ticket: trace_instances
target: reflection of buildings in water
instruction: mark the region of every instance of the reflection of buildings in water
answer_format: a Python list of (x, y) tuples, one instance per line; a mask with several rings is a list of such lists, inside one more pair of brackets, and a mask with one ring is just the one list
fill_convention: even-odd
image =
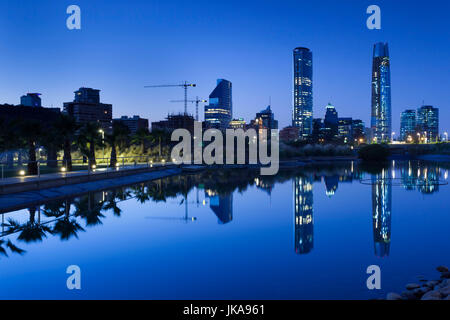
[(205, 190), (205, 197), (209, 198), (210, 207), (219, 219), (219, 223), (225, 224), (231, 222), (233, 218), (233, 193), (222, 195), (211, 190)]
[(409, 161), (407, 165), (400, 168), (402, 186), (407, 190), (415, 190), (417, 186), (418, 191), (424, 194), (430, 194), (439, 191), (439, 182), (442, 176), (440, 168), (436, 165), (430, 163), (425, 165), (421, 164), (418, 162), (413, 162)]
[(326, 194), (328, 197), (332, 197), (334, 195), (338, 188), (339, 180), (339, 176), (337, 175), (333, 175), (335, 176), (325, 176), (324, 179), (325, 184), (326, 188)]
[(295, 250), (297, 254), (308, 254), (313, 248), (313, 185), (312, 178), (300, 177), (296, 177), (293, 182), (294, 188), (293, 192), (294, 194), (294, 203), (295, 225)]
[(257, 178), (255, 178), (255, 183), (257, 188), (264, 191), (270, 196), (274, 186), (274, 183), (272, 182), (265, 181), (259, 177)]
[(380, 257), (388, 256), (389, 254), (391, 233), (391, 222), (392, 200), (392, 186), (391, 181), (389, 178), (389, 170), (383, 169), (381, 174), (379, 174), (372, 176), (372, 199), (373, 221), (374, 242), (375, 250), (375, 254)]

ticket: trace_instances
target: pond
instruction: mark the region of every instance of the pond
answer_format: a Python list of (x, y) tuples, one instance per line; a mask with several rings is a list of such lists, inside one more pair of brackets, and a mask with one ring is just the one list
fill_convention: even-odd
[[(384, 297), (388, 291), (401, 292), (407, 283), (437, 277), (435, 266), (450, 264), (450, 223), (448, 173), (449, 163), (406, 161), (393, 162), (386, 166), (363, 166), (352, 162), (329, 165), (309, 165), (300, 169), (281, 170), (277, 176), (259, 176), (259, 171), (243, 170), (212, 170), (190, 175), (175, 176), (138, 185), (103, 191), (51, 202), (2, 215), (0, 246), (0, 299), (370, 299)], [(381, 271), (381, 290), (369, 290), (366, 285), (367, 267), (378, 264)], [(72, 265), (80, 266), (81, 274), (81, 290), (68, 290), (66, 269)]]

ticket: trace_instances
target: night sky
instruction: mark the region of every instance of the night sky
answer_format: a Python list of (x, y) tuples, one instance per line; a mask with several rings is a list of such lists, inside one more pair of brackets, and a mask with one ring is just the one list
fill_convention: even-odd
[[(273, 110), (282, 127), (291, 124), (292, 94), (292, 49), (303, 45), (313, 50), (314, 86), (314, 117), (323, 117), (328, 101), (335, 105), (340, 116), (359, 118), (369, 124), (370, 117), (372, 48), (374, 43), (380, 41), (389, 42), (391, 59), (393, 129), (398, 132), (400, 112), (408, 108), (418, 108), (423, 102), (440, 108), (441, 132), (450, 129), (450, 29), (448, 23), (450, 1), (364, 1), (312, 1), (194, 0), (190, 1), (110, 0), (2, 0), (0, 4), (0, 103), (18, 104), (20, 96), (28, 92), (41, 92), (44, 106), (62, 107), (63, 102), (73, 101), (73, 91), (82, 86), (100, 89), (102, 102), (113, 104), (114, 117), (138, 114), (153, 121), (161, 120), (170, 112), (181, 112), (184, 104), (171, 104), (168, 100), (184, 98), (182, 88), (143, 89), (144, 85), (180, 83), (185, 80), (196, 83), (198, 87), (190, 91), (190, 97), (207, 98), (219, 77), (233, 81), (234, 118), (242, 117), (249, 121), (259, 111), (266, 107), (271, 96)], [(78, 31), (66, 29), (66, 8), (72, 4), (80, 5), (82, 16), (82, 29)], [(382, 30), (368, 30), (366, 26), (366, 9), (371, 3), (381, 6)], [(190, 112), (194, 113), (194, 106), (190, 105)]]

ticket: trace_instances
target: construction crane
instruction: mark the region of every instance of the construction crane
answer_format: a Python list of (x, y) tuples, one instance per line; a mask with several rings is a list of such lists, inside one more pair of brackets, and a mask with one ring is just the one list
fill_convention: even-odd
[(187, 92), (188, 88), (192, 87), (196, 87), (196, 84), (192, 84), (185, 81), (185, 82), (181, 84), (167, 85), (156, 85), (146, 86), (143, 88), (154, 88), (173, 87), (183, 87), (184, 89), (184, 113), (187, 114), (187, 105), (188, 101), (187, 96)]
[[(199, 103), (206, 103), (207, 101), (208, 100), (201, 99), (197, 96), (195, 100), (187, 100), (187, 102), (194, 103), (196, 104), (196, 121), (199, 121)], [(170, 102), (176, 103), (180, 102), (184, 102), (184, 100), (171, 100)]]

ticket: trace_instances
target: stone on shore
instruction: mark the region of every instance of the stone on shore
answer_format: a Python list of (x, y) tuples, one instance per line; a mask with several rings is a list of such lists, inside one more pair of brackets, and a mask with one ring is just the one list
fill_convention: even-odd
[(435, 286), (439, 284), (439, 281), (433, 280), (429, 280), (431, 281), (428, 281), (425, 285), (430, 288), (434, 288)]
[(403, 291), (401, 295), (402, 299), (411, 300), (418, 300), (418, 298), (414, 293), (414, 292), (409, 290), (407, 291)]
[(439, 266), (435, 269), (438, 271), (442, 273), (445, 272), (449, 272), (449, 269), (445, 266)]
[(426, 293), (422, 296), (421, 300), (440, 300), (442, 296), (441, 293), (435, 290), (434, 291), (430, 291)]
[(402, 300), (402, 296), (396, 293), (391, 293), (393, 292), (389, 293), (388, 292), (386, 299), (387, 300)]
[(411, 284), (407, 284), (406, 287), (407, 290), (413, 290), (421, 287), (419, 286), (421, 285), (419, 285), (415, 283), (409, 283)]
[(449, 285), (442, 288), (438, 289), (438, 293), (439, 291), (442, 295), (446, 296), (450, 295), (450, 286)]

